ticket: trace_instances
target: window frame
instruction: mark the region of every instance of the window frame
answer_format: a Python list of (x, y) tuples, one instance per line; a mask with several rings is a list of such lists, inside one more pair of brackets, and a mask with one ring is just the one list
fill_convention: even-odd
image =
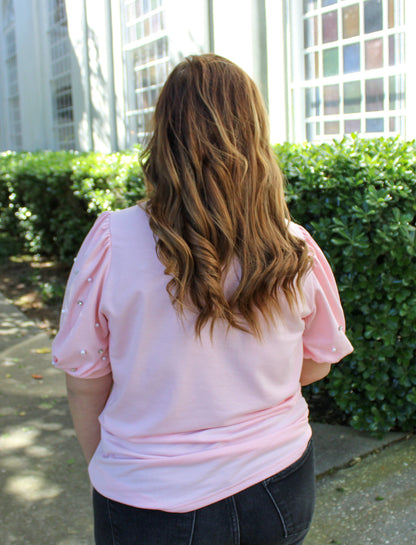
[[(122, 42), (125, 89), (125, 117), (127, 146), (130, 148), (138, 144), (144, 144), (150, 135), (149, 126), (154, 110), (155, 103), (158, 95), (171, 68), (168, 33), (166, 28), (164, 0), (154, 0), (158, 5), (152, 9), (152, 2), (149, 0), (150, 9), (140, 14), (130, 18), (129, 9), (135, 10), (137, 2), (143, 4), (145, 0), (120, 0), (122, 27)], [(136, 65), (133, 59), (133, 54), (140, 55), (139, 50), (143, 52), (145, 48), (157, 47), (157, 42), (164, 40), (164, 54)], [(132, 39), (133, 29), (139, 25), (145, 26), (146, 20), (150, 22), (151, 18), (158, 15), (162, 18), (159, 30), (155, 32), (150, 32), (146, 35)], [(156, 75), (156, 81), (145, 86), (137, 87), (136, 80), (140, 71), (144, 74), (153, 70), (158, 71), (160, 66), (164, 76), (159, 80)], [(148, 101), (147, 106), (143, 101), (143, 108), (139, 107), (139, 95), (146, 96)], [(131, 126), (136, 127), (134, 131)]]
[[(303, 12), (303, 0), (286, 1), (286, 13), (288, 13), (289, 41), (287, 64), (289, 68), (289, 111), (290, 122), (289, 133), (291, 141), (308, 141), (319, 142), (342, 138), (346, 134), (344, 128), (345, 122), (359, 119), (361, 123), (360, 136), (367, 137), (399, 135), (405, 139), (407, 132), (407, 115), (406, 92), (407, 84), (406, 49), (406, 26), (403, 12), (401, 25), (388, 28), (388, 0), (383, 0), (383, 21), (382, 30), (364, 34), (364, 0), (342, 0), (321, 8), (321, 2), (317, 2), (317, 7), (306, 16)], [(384, 105), (382, 110), (366, 111), (365, 104), (365, 91), (366, 81), (383, 78)], [(358, 4), (360, 12), (359, 35), (343, 39), (342, 32), (342, 10), (354, 4)], [(365, 43), (382, 37), (383, 49), (383, 66), (377, 68), (365, 69)], [(344, 84), (359, 82), (361, 93), (360, 111), (355, 113), (344, 112)], [(343, 72), (343, 46), (360, 43), (360, 70), (349, 73)], [(337, 15), (338, 33), (337, 39), (323, 44), (321, 15), (333, 11), (335, 7)], [(324, 114), (324, 103), (323, 90), (326, 85), (339, 85), (339, 113)], [(402, 35), (404, 50), (402, 63), (389, 66), (388, 35)], [(317, 15), (317, 45), (304, 47), (304, 19)], [(336, 47), (338, 57), (338, 74), (324, 77), (323, 52)], [(320, 113), (314, 116), (307, 116), (306, 94), (308, 89), (320, 89)], [(390, 81), (394, 76), (405, 80), (395, 79), (400, 91), (404, 93), (401, 108), (389, 109)], [(319, 75), (307, 80), (305, 70), (305, 55), (314, 53), (319, 52)], [(366, 123), (370, 120), (383, 118), (385, 130), (376, 132), (366, 132)], [(307, 133), (307, 123), (319, 123), (320, 135), (311, 138)], [(324, 123), (339, 122), (339, 131), (333, 134), (325, 134)], [(399, 130), (390, 131), (390, 118), (398, 119)], [(402, 0), (402, 9), (406, 11), (406, 1)]]

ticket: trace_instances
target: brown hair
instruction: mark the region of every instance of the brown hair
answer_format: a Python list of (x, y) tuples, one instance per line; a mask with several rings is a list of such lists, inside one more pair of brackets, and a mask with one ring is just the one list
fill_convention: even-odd
[[(227, 325), (261, 336), (261, 317), (273, 323), (281, 308), (280, 293), (285, 296), (291, 309), (295, 307), (302, 277), (311, 265), (305, 243), (291, 234), (288, 229), (289, 213), (284, 199), (283, 178), (270, 145), (268, 117), (258, 88), (245, 72), (229, 60), (213, 54), (188, 57), (174, 68), (163, 87), (155, 109), (153, 134), (143, 154), (142, 162), (146, 183), (150, 193), (146, 208), (150, 219), (150, 226), (155, 236), (158, 257), (165, 267), (165, 273), (172, 277), (167, 286), (172, 303), (181, 316), (189, 302), (197, 314), (195, 330), (199, 336), (203, 326), (210, 322), (212, 333), (215, 320), (225, 320)], [(238, 286), (229, 298), (224, 294), (224, 279), (235, 258), (239, 263), (241, 270)]]

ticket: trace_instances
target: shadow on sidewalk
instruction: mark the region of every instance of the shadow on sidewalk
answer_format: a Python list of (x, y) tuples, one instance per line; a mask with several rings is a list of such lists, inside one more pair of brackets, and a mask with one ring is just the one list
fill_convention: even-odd
[(74, 434), (65, 399), (16, 393), (7, 395), (7, 403), (2, 403), (1, 410), (0, 463), (1, 469), (0, 480), (2, 495), (0, 518), (2, 522), (2, 544), (7, 545), (17, 544), (22, 545), (89, 545), (94, 542), (86, 536), (92, 536), (92, 515), (89, 503), (89, 484), (84, 461)]

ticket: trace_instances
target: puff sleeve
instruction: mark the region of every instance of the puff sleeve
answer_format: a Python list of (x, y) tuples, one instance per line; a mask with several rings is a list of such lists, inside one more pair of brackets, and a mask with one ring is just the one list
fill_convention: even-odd
[(305, 313), (303, 317), (305, 326), (303, 337), (303, 345), (304, 357), (319, 363), (336, 363), (354, 350), (345, 333), (345, 319), (335, 279), (330, 266), (322, 251), (310, 235), (303, 227), (297, 226), (301, 232), (301, 236), (307, 243), (310, 253), (313, 257), (314, 264), (305, 281), (304, 287), (306, 303)]
[(52, 362), (55, 367), (62, 369), (69, 374), (81, 378), (97, 378), (111, 373), (108, 342), (109, 336), (107, 320), (102, 310), (101, 304), (105, 282), (110, 267), (111, 253), (110, 220), (111, 212), (104, 212), (97, 220), (85, 239), (76, 258), (68, 280), (61, 314), (59, 331), (52, 345)]

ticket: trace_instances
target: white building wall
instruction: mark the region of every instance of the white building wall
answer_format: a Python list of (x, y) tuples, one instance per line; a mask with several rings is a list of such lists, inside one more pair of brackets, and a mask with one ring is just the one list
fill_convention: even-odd
[[(66, 2), (69, 37), (73, 47), (72, 64), (72, 84), (74, 119), (80, 149), (87, 151), (90, 147), (89, 137), (90, 125), (92, 121), (92, 149), (99, 151), (110, 151), (111, 136), (110, 131), (110, 117), (108, 93), (108, 72), (105, 9), (102, 1), (100, 7), (95, 0), (89, 0), (86, 4), (86, 12), (88, 31), (87, 41), (85, 40), (83, 20), (84, 16), (83, 1), (73, 2)], [(87, 103), (89, 99), (87, 91), (86, 79), (89, 79), (91, 105), (91, 121), (88, 116)], [(84, 62), (86, 45), (88, 49), (89, 67)]]
[[(67, 2), (68, 30), (74, 53), (73, 57), (72, 74), (74, 113), (74, 118), (80, 149), (106, 152), (125, 147), (124, 99), (125, 95), (122, 47), (120, 4), (119, 0), (106, 1), (84, 0), (78, 2)], [(114, 80), (114, 96), (111, 84), (111, 65), (109, 55), (113, 56)], [(112, 125), (112, 100), (115, 108), (115, 126)], [(111, 5), (111, 25), (107, 24), (109, 12), (105, 8)], [(110, 39), (109, 26), (111, 26), (112, 40)]]
[(116, 110), (116, 118), (118, 145), (119, 149), (124, 149), (126, 146), (126, 142), (125, 105), (125, 98), (126, 94), (124, 84), (124, 64), (122, 42), (122, 26), (120, 6), (120, 0), (112, 0), (112, 21), (113, 43), (114, 77), (114, 89), (116, 98), (116, 102), (115, 106)]
[[(52, 119), (51, 98), (49, 82), (49, 54), (47, 28), (47, 17), (46, 4), (44, 0), (32, 0), (29, 10), (27, 0), (14, 0), (16, 18), (15, 23), (17, 57), (21, 120), (22, 126), (23, 150), (54, 149), (54, 142), (52, 130)], [(4, 117), (7, 125), (7, 112), (3, 112)], [(7, 149), (7, 137), (5, 147), (3, 144), (3, 149)]]
[[(85, 46), (84, 25), (84, 17), (83, 0), (76, 2), (66, 2), (69, 38), (72, 45), (71, 64), (72, 96), (74, 120), (76, 136), (80, 150), (88, 150), (93, 149), (94, 141), (90, 147), (89, 136), (90, 128), (87, 113), (87, 103), (89, 99), (89, 94), (87, 91), (86, 81), (89, 77), (89, 70), (87, 65), (84, 61), (86, 52)], [(93, 36), (93, 29), (91, 33)], [(98, 19), (100, 14), (98, 13)]]
[(165, 4), (166, 24), (169, 41), (172, 65), (175, 65), (188, 55), (205, 53), (209, 50), (208, 27), (208, 13), (207, 0), (194, 0), (190, 3), (189, 0), (167, 0)]
[[(212, 34), (215, 53), (225, 56), (243, 68), (259, 85), (264, 92), (270, 115), (272, 143), (304, 140), (305, 134), (302, 95), (296, 85), (301, 75), (302, 61), (301, 49), (303, 41), (301, 1), (279, 0), (165, 0), (166, 23), (169, 40), (172, 66), (188, 55), (208, 52), (210, 47), (209, 8), (212, 7), (213, 23)], [(82, 150), (94, 149), (105, 152), (126, 147), (126, 97), (120, 0), (66, 0), (68, 27), (72, 50), (71, 57), (73, 107), (77, 146)], [(16, 19), (15, 23), (21, 116), (23, 131), (23, 149), (55, 149), (53, 129), (48, 28), (48, 0), (30, 0), (28, 9), (28, 0), (14, 0)], [(412, 98), (416, 93), (416, 71), (412, 62), (411, 52), (416, 49), (416, 34), (411, 27), (412, 21), (416, 20), (416, 1), (405, 0), (407, 68), (406, 81), (406, 139), (416, 138), (416, 106)], [(0, 48), (0, 151), (9, 148), (6, 78), (4, 60), (4, 37), (1, 33)], [(115, 110), (111, 109), (112, 91), (109, 55), (113, 55)], [(111, 3), (112, 53), (108, 49), (110, 45), (107, 6)], [(265, 21), (259, 20), (260, 6), (265, 8)], [(86, 36), (84, 21), (84, 2), (88, 29)], [(297, 49), (299, 54), (291, 55), (293, 49)], [(0, 33), (3, 27), (0, 14)]]
[(406, 139), (411, 140), (416, 138), (416, 102), (414, 98), (416, 95), (416, 65), (413, 55), (416, 50), (416, 33), (414, 27), (414, 23), (416, 20), (416, 4), (415, 0), (405, 0), (405, 18), (406, 28), (405, 49), (407, 73), (406, 74)]
[(272, 144), (283, 142), (289, 140), (289, 95), (287, 71), (287, 61), (288, 31), (284, 16), (285, 4), (284, 0), (266, 0), (267, 40), (268, 80), (268, 100), (271, 136), (271, 140)]
[[(4, 51), (3, 17), (2, 8), (0, 10), (0, 151), (8, 149), (7, 124), (6, 95), (6, 73), (4, 61), (5, 56)], [(1, 8), (1, 2), (0, 7)]]
[(228, 58), (242, 68), (252, 77), (254, 76), (253, 33), (252, 17), (253, 5), (252, 0), (213, 0), (214, 14), (214, 33), (215, 53)]
[[(71, 68), (73, 109), (77, 144), (80, 150), (92, 149), (107, 152), (115, 148), (114, 141), (121, 150), (126, 145), (125, 124), (125, 80), (122, 41), (122, 26), (119, 0), (111, 0), (111, 17), (113, 51), (116, 130), (112, 127), (110, 102), (111, 96), (109, 65), (109, 40), (105, 6), (107, 0), (80, 0), (76, 2), (66, 2), (68, 29), (71, 45)], [(276, 26), (282, 27), (282, 0), (266, 0), (267, 18), (267, 50), (263, 51), (261, 47), (261, 30), (256, 23), (256, 0), (212, 0), (214, 49), (217, 54), (225, 56), (240, 66), (264, 89), (264, 76), (267, 80), (273, 142), (286, 138), (284, 79), (282, 75), (284, 68), (283, 32), (276, 32)], [(32, 0), (31, 10), (27, 10), (27, 0), (15, 0), (17, 41), (23, 130), (23, 147), (30, 150), (55, 147), (53, 131), (50, 78), (50, 55), (47, 31), (48, 11), (47, 0)], [(173, 66), (187, 55), (209, 52), (209, 33), (208, 0), (165, 0), (166, 22)], [(7, 148), (4, 114), (3, 107), (0, 114), (0, 144), (3, 150)], [(268, 60), (266, 74), (258, 72), (260, 54)], [(86, 37), (84, 20), (85, 14), (88, 29)], [(2, 100), (5, 105), (5, 94), (2, 88)]]
[[(17, 61), (25, 63), (20, 71), (24, 73), (24, 78), (27, 79), (27, 75), (30, 74), (30, 97), (24, 97), (21, 89), (21, 98), (23, 137), (23, 145), (26, 150), (54, 149), (54, 137), (52, 127), (53, 123), (52, 119), (51, 90), (49, 82), (50, 72), (50, 66), (49, 37), (46, 31), (48, 17), (45, 0), (34, 0), (28, 12), (32, 22), (32, 32), (30, 41), (26, 37), (25, 56)], [(23, 0), (16, 0), (16, 5), (20, 4), (19, 8), (23, 11), (23, 5), (28, 4)], [(25, 94), (29, 89), (24, 89)]]
[[(271, 139), (273, 143), (287, 140), (288, 134), (287, 99), (285, 69), (285, 42), (286, 38), (283, 20), (283, 0), (265, 0), (265, 27), (258, 23), (258, 8), (261, 3), (256, 0), (213, 0), (213, 23), (214, 52), (227, 58), (234, 62), (246, 71), (260, 87), (268, 104), (271, 123)], [(166, 0), (166, 12), (168, 29), (173, 65), (188, 55), (209, 52), (208, 0), (173, 0)], [(267, 37), (267, 45), (264, 46), (263, 37)], [(258, 68), (265, 64), (265, 69)]]

